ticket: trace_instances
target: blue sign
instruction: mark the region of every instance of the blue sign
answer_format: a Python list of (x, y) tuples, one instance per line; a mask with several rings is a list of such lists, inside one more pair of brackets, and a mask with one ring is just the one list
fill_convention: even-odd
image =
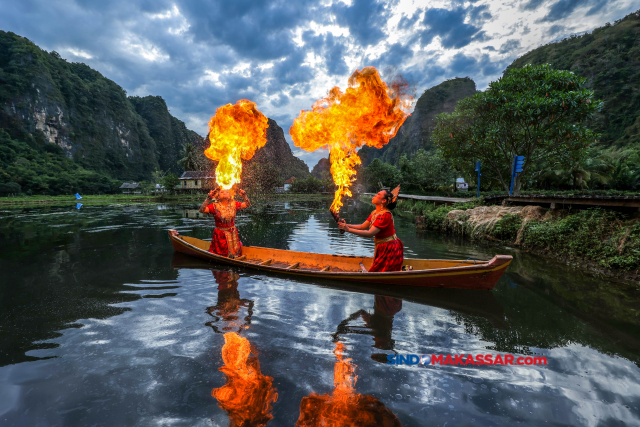
[(82, 199), (82, 195), (81, 197), (78, 192), (77, 194), (76, 192), (75, 196), (77, 200), (78, 200)]
[(513, 188), (515, 179), (519, 173), (523, 172), (523, 169), (525, 161), (525, 156), (516, 156), (518, 155), (514, 156), (514, 161), (511, 176), (511, 181), (509, 194), (512, 195), (513, 193)]
[(481, 197), (480, 196), (480, 182), (481, 172), (480, 174), (481, 168), (481, 162), (479, 161), (477, 161), (475, 171), (477, 171), (478, 172), (477, 177), (477, 198)]

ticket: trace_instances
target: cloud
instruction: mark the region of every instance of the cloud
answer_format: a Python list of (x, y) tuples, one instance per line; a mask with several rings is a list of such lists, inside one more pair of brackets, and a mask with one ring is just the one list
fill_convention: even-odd
[(510, 39), (505, 42), (502, 45), (499, 50), (500, 53), (503, 54), (519, 50), (520, 46), (521, 46), (520, 41), (521, 40), (514, 39)]
[(632, 0), (521, 0), (511, 3), (500, 0), (474, 1), (455, 0), (439, 4), (438, 8), (426, 8), (393, 0), (329, 0), (325, 1), (251, 0), (74, 0), (63, 2), (44, 0), (0, 0), (0, 28), (28, 38), (44, 49), (57, 51), (70, 62), (84, 62), (134, 95), (161, 95), (173, 114), (199, 133), (205, 134), (207, 121), (219, 106), (245, 98), (252, 99), (265, 114), (277, 120), (289, 141), (288, 128), (301, 109), (308, 109), (333, 86), (346, 87), (347, 79), (356, 67), (395, 65), (400, 73), (417, 85), (418, 94), (450, 77), (467, 76), (473, 78), (481, 89), (497, 78), (517, 54), (571, 33), (587, 31), (615, 20), (638, 8)]
[[(483, 40), (485, 35), (480, 26), (482, 22), (491, 18), (486, 5), (466, 8), (459, 7), (451, 10), (438, 8), (428, 9), (425, 13), (423, 23), (426, 28), (420, 36), (422, 46), (429, 45), (435, 37), (439, 37), (441, 45), (445, 48), (461, 48), (476, 40)], [(477, 25), (464, 22), (468, 18)]]
[(355, 38), (355, 41), (364, 46), (374, 45), (386, 37), (385, 33), (382, 29), (385, 25), (389, 17), (389, 10), (386, 4), (373, 0), (352, 0), (351, 5), (347, 6), (346, 4), (339, 2), (333, 4), (331, 10), (336, 22), (340, 25), (348, 27), (351, 36)]

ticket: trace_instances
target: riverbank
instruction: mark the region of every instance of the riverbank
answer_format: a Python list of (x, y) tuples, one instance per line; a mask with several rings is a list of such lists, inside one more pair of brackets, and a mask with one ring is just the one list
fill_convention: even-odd
[(523, 250), (567, 263), (607, 277), (640, 282), (640, 220), (626, 217), (619, 213), (600, 209), (592, 209), (576, 211), (562, 210), (551, 210), (537, 206), (484, 206), (481, 198), (465, 203), (457, 203), (451, 206), (435, 206), (431, 203), (409, 200), (399, 200), (398, 209), (416, 214), (416, 224), (419, 228), (460, 235), (471, 240), (517, 247)]
[[(116, 195), (90, 195), (82, 196), (82, 199), (76, 200), (74, 196), (34, 196), (12, 197), (0, 198), (0, 207), (22, 207), (48, 205), (57, 206), (68, 205), (75, 202), (90, 205), (131, 204), (158, 203), (200, 203), (205, 199), (205, 194), (165, 195), (160, 196), (148, 195), (128, 195), (118, 194)], [(258, 202), (281, 201), (310, 201), (331, 200), (334, 194), (304, 194), (282, 193), (273, 193), (271, 194), (248, 194), (252, 201)]]

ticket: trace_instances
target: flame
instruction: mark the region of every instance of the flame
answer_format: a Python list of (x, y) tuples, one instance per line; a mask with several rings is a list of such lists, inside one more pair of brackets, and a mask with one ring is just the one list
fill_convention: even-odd
[(342, 205), (342, 196), (351, 196), (350, 187), (356, 173), (355, 167), (362, 164), (356, 150), (364, 145), (380, 148), (393, 137), (408, 116), (408, 112), (413, 98), (406, 93), (410, 85), (400, 76), (389, 87), (381, 79), (377, 70), (373, 67), (364, 67), (362, 71), (356, 70), (349, 79), (348, 87), (344, 93), (337, 87), (333, 87), (327, 96), (315, 102), (311, 111), (301, 111), (290, 129), (290, 133), (296, 146), (311, 152), (326, 146), (330, 149), (331, 173), (337, 188), (331, 207), (332, 212), (339, 212)]
[(256, 104), (248, 100), (240, 100), (234, 105), (228, 104), (218, 108), (215, 115), (209, 121), (209, 131), (210, 147), (206, 149), (204, 153), (209, 159), (219, 162), (216, 168), (216, 181), (224, 189), (230, 189), (241, 180), (242, 164), (241, 159), (248, 160), (252, 158), (256, 150), (264, 146), (267, 142), (266, 135), (269, 120), (256, 108)]
[(343, 358), (344, 344), (338, 341), (334, 353), (337, 358), (334, 368), (334, 392), (330, 395), (320, 395), (312, 392), (309, 396), (302, 399), (300, 407), (300, 415), (295, 427), (318, 427), (322, 426), (341, 427), (375, 427), (379, 426), (394, 427), (402, 426), (398, 418), (377, 399), (372, 396), (356, 394), (355, 389), (355, 384), (357, 380), (355, 373), (355, 367), (349, 358)]
[(226, 385), (212, 390), (212, 396), (217, 399), (219, 406), (229, 414), (230, 426), (249, 426), (256, 427), (265, 426), (273, 417), (271, 413), (273, 403), (277, 401), (278, 395), (276, 389), (272, 387), (273, 378), (261, 374), (257, 356), (251, 354), (251, 346), (248, 340), (233, 332), (224, 334), (225, 343), (222, 349), (222, 356), (224, 364), (220, 369), (226, 376)]

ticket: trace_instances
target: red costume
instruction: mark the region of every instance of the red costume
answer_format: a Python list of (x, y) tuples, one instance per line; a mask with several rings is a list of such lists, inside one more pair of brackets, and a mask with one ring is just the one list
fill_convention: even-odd
[(373, 272), (401, 271), (403, 263), (403, 245), (400, 239), (396, 237), (392, 213), (387, 210), (384, 210), (378, 213), (374, 210), (367, 220), (372, 226), (377, 227), (380, 231), (375, 237), (375, 251), (373, 264), (368, 271)]
[(216, 229), (214, 229), (209, 252), (222, 256), (227, 257), (231, 255), (238, 256), (241, 254), (242, 243), (240, 241), (235, 223), (235, 215), (236, 211), (242, 208), (242, 203), (232, 201), (229, 205), (229, 207), (225, 207), (217, 203), (212, 203), (207, 206), (209, 213), (214, 215)]

